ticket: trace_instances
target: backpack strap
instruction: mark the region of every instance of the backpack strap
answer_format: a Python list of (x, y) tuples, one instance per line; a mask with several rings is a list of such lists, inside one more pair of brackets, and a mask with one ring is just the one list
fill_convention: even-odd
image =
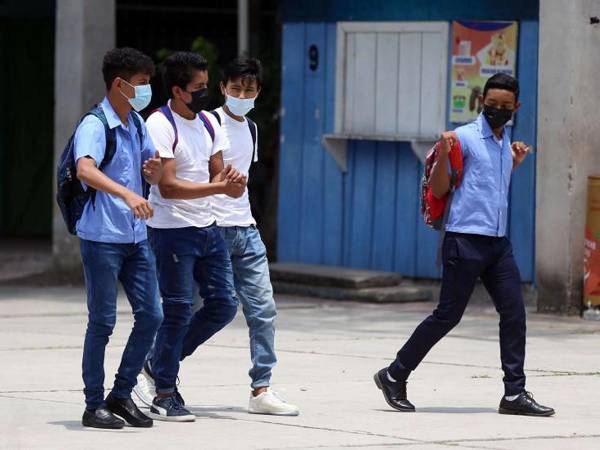
[(253, 122), (250, 118), (246, 117), (246, 118), (252, 139), (253, 145), (253, 152), (251, 161), (256, 162), (258, 158), (257, 157), (257, 126), (254, 121)]
[(141, 149), (143, 146), (144, 139), (142, 121), (143, 120), (141, 117), (136, 111), (132, 110), (132, 117), (134, 125), (136, 128), (136, 130), (140, 146)]
[[(172, 148), (174, 153), (176, 146), (178, 142), (178, 132), (176, 124), (171, 110), (168, 105), (164, 105), (152, 112), (161, 112), (167, 119), (172, 126), (175, 134), (174, 142)], [(214, 128), (209, 120), (202, 111), (198, 115), (202, 121), (210, 136), (213, 143), (215, 138), (215, 133)]]
[[(246, 119), (252, 139), (253, 145), (252, 162), (257, 162), (257, 150), (256, 146), (257, 138), (257, 125), (250, 118), (246, 117)], [(216, 119), (220, 126), (222, 124), (221, 117), (217, 110), (212, 110), (208, 112), (210, 112)]]
[(101, 105), (96, 105), (84, 116), (91, 115), (99, 119), (102, 123), (104, 127), (105, 131), (105, 139), (106, 145), (105, 149), (104, 156), (98, 167), (101, 171), (112, 159), (116, 151), (116, 134), (115, 130), (110, 128), (107, 121), (104, 111), (102, 109)]
[(199, 119), (200, 118), (209, 134), (213, 143), (214, 143), (215, 139), (215, 131), (213, 126), (209, 119), (202, 110), (198, 115)]
[[(132, 110), (132, 120), (136, 129), (137, 135), (139, 142), (140, 146), (140, 150), (143, 151), (144, 142), (144, 138), (142, 120), (143, 120), (139, 114), (136, 111)], [(150, 185), (147, 181), (142, 171), (141, 182), (142, 180), (142, 196), (147, 199), (148, 199), (150, 192)]]
[(175, 137), (172, 147), (173, 154), (175, 151), (175, 149), (178, 143), (178, 132), (176, 124), (171, 110), (168, 105), (163, 105), (152, 112), (159, 112), (163, 114), (167, 119), (173, 128)]
[[(91, 115), (99, 119), (103, 124), (105, 131), (105, 140), (106, 144), (103, 158), (98, 167), (101, 172), (113, 158), (116, 151), (116, 131), (110, 128), (105, 114), (100, 104), (97, 104), (84, 116)], [(92, 206), (95, 207), (96, 190), (90, 187), (90, 199), (92, 202)]]
[(209, 111), (216, 119), (220, 126), (222, 123), (220, 115), (217, 111), (218, 110), (213, 110)]

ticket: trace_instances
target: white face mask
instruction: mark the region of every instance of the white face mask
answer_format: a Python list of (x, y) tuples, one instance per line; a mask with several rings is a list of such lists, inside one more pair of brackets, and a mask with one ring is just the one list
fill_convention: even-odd
[(237, 116), (245, 116), (248, 112), (254, 108), (255, 98), (242, 99), (235, 97), (226, 94), (226, 105), (231, 112), (232, 113)]

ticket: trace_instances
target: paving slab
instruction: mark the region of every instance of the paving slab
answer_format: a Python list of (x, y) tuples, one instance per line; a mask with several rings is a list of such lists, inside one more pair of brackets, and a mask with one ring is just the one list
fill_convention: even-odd
[[(108, 431), (84, 429), (80, 423), (83, 406), (81, 375), (81, 353), (87, 316), (82, 288), (58, 288), (0, 287), (0, 355), (3, 363), (0, 372), (0, 449), (144, 449), (153, 448), (252, 449), (500, 449), (600, 449), (600, 413), (596, 407), (600, 385), (598, 370), (600, 323), (529, 313), (527, 364), (528, 387), (541, 402), (553, 405), (558, 413), (554, 418), (533, 418), (497, 415), (496, 409), (502, 393), (498, 340), (498, 318), (491, 307), (469, 307), (462, 323), (435, 347), (409, 381), (409, 392), (418, 412), (410, 414), (391, 411), (372, 382), (373, 372), (389, 363), (397, 350), (434, 305), (426, 303), (378, 304), (316, 300), (278, 296), (277, 346), (279, 361), (273, 376), (274, 389), (302, 408), (300, 417), (280, 417), (249, 415), (246, 411), (249, 391), (247, 372), (250, 366), (247, 328), (242, 314), (182, 364), (180, 389), (198, 420), (194, 423), (182, 424), (156, 422), (154, 429)], [(106, 352), (106, 387), (111, 383), (132, 324), (129, 305), (123, 296), (119, 298), (118, 323)]]

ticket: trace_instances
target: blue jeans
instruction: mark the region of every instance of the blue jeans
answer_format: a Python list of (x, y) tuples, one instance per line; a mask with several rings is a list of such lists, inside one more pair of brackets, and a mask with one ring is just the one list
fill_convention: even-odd
[(248, 227), (222, 227), (221, 231), (228, 245), (233, 269), (234, 283), (238, 299), (240, 300), (249, 330), (252, 367), (249, 372), (252, 382), (251, 387), (256, 388), (269, 386), (272, 370), (277, 361), (274, 347), (276, 308), (270, 281), (269, 268), (265, 247), (255, 226)]
[[(169, 393), (174, 391), (181, 360), (194, 352), (196, 348), (232, 321), (237, 311), (237, 305), (231, 280), (232, 274), (231, 263), (226, 245), (217, 227), (213, 225), (205, 228), (192, 227), (173, 229), (148, 229), (151, 245), (156, 256), (159, 286), (163, 302), (164, 319), (157, 336), (152, 357), (150, 362), (158, 393)], [(193, 311), (194, 281), (198, 286), (204, 304), (194, 315)]]
[(388, 369), (393, 378), (404, 380), (414, 370), (434, 345), (453, 328), (459, 323), (473, 291), (476, 281), (480, 278), (491, 297), (500, 316), (500, 350), (506, 395), (518, 395), (525, 389), (524, 363), (526, 340), (526, 315), (520, 282), (520, 275), (514, 259), (511, 244), (507, 238), (455, 233), (447, 232), (443, 245), (443, 276), (439, 304), (432, 314), (421, 323), (398, 353), (396, 359)]
[(104, 366), (105, 348), (116, 323), (118, 281), (121, 282), (132, 308), (135, 321), (121, 360), (112, 391), (115, 397), (124, 399), (129, 397), (137, 376), (142, 368), (146, 354), (150, 349), (163, 317), (158, 294), (155, 263), (154, 257), (146, 241), (135, 244), (119, 244), (95, 242), (81, 239), (80, 244), (87, 294), (88, 322), (84, 345), (82, 366), (87, 408), (94, 409), (104, 405)]

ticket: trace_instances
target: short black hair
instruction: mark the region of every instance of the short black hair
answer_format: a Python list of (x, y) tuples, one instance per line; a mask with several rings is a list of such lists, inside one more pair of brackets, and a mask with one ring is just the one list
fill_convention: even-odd
[(152, 77), (155, 72), (155, 67), (151, 58), (137, 49), (127, 47), (122, 48), (115, 48), (107, 52), (103, 58), (102, 73), (107, 88), (109, 90), (115, 78), (119, 77), (128, 80), (134, 75), (140, 73), (146, 74)]
[(498, 73), (489, 78), (486, 83), (484, 87), (483, 96), (485, 97), (489, 89), (497, 89), (506, 90), (514, 93), (515, 100), (518, 100), (519, 96), (519, 85), (518, 80), (508, 74)]
[(227, 84), (227, 82), (238, 78), (245, 79), (255, 80), (259, 89), (262, 83), (262, 65), (259, 59), (241, 56), (234, 59), (228, 63), (223, 72), (223, 84)]
[(204, 71), (208, 70), (208, 62), (203, 56), (197, 53), (180, 51), (174, 53), (165, 59), (162, 65), (162, 75), (163, 85), (167, 97), (172, 97), (172, 87), (177, 86), (183, 89), (192, 81), (195, 71)]

